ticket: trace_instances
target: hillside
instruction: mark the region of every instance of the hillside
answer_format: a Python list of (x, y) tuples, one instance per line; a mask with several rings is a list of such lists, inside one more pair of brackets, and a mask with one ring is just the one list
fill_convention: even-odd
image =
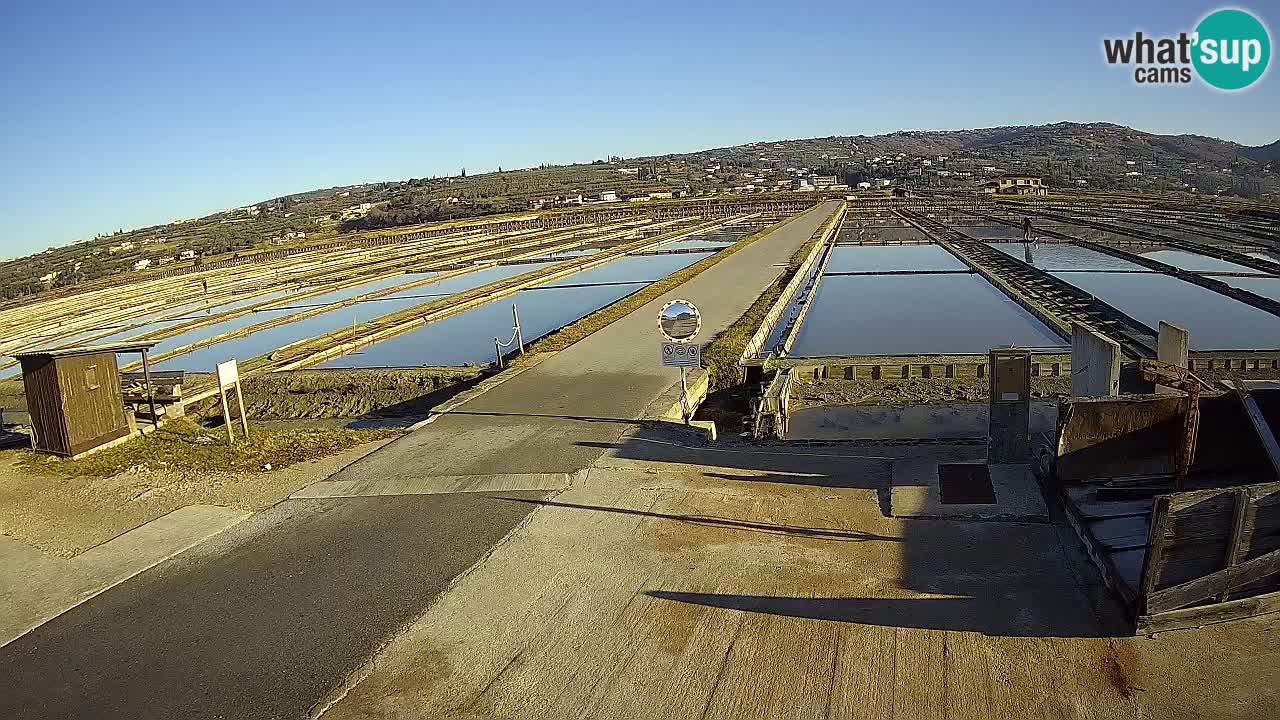
[(1263, 174), (1262, 165), (1275, 160), (1280, 151), (1280, 142), (1256, 148), (1201, 135), (1159, 135), (1109, 123), (1065, 123), (1037, 126), (1018, 126), (946, 131), (902, 131), (876, 136), (834, 136), (825, 138), (763, 142), (665, 157), (671, 159), (688, 159), (702, 162), (717, 158), (741, 161), (855, 165), (877, 157), (926, 157), (971, 158), (1035, 166), (1047, 172), (1062, 164), (1074, 165), (1084, 176), (1090, 169), (1105, 175), (1108, 163), (1148, 163), (1155, 176), (1182, 181), (1186, 171), (1220, 172), (1224, 169), (1240, 170), (1246, 178)]
[(1064, 123), (1037, 126), (1017, 126), (945, 131), (902, 131), (876, 136), (835, 136), (827, 138), (756, 143), (688, 154), (694, 156), (740, 152), (744, 150), (766, 148), (791, 153), (807, 153), (819, 147), (868, 157), (902, 154), (926, 156), (944, 154), (970, 153), (998, 157), (1019, 154), (1054, 156), (1063, 160), (1097, 157), (1118, 157), (1128, 159), (1165, 157), (1170, 160), (1228, 165), (1237, 159), (1268, 160), (1280, 149), (1280, 141), (1271, 145), (1253, 148), (1236, 143), (1199, 135), (1159, 135), (1109, 123)]
[(975, 187), (988, 176), (1005, 171), (1045, 175), (1052, 187), (1100, 190), (1155, 191), (1181, 190), (1280, 201), (1280, 181), (1273, 165), (1280, 159), (1280, 141), (1256, 148), (1200, 135), (1158, 135), (1111, 123), (1061, 123), (1038, 126), (1018, 126), (940, 131), (902, 131), (873, 136), (862, 135), (760, 142), (688, 153), (626, 159), (615, 157), (587, 164), (550, 166), (439, 178), (425, 178), (307, 191), (209, 215), (130, 231), (123, 230), (0, 264), (0, 300), (9, 300), (128, 272), (146, 274), (192, 266), (202, 257), (249, 252), (265, 247), (330, 240), (347, 233), (533, 208), (572, 205), (594, 197), (619, 200), (668, 190), (678, 196), (793, 189), (807, 176), (834, 176), (845, 185), (869, 182), (928, 187)]
[(1263, 146), (1246, 148), (1245, 153), (1250, 157), (1257, 161), (1265, 163), (1271, 163), (1280, 160), (1280, 140)]

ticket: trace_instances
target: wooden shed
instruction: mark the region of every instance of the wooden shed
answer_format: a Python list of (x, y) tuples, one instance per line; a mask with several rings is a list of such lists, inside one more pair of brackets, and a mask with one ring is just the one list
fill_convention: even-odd
[(145, 355), (155, 342), (133, 342), (105, 345), (33, 350), (13, 353), (21, 364), (32, 431), (32, 446), (34, 450), (64, 457), (75, 457), (132, 434), (130, 418), (125, 411), (116, 354), (122, 352), (139, 352)]

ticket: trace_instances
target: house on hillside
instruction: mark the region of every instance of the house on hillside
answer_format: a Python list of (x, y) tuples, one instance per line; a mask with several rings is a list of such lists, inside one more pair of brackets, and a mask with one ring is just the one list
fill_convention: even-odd
[(1025, 175), (1002, 175), (982, 183), (983, 192), (994, 194), (1034, 195), (1047, 195), (1047, 188), (1042, 177)]

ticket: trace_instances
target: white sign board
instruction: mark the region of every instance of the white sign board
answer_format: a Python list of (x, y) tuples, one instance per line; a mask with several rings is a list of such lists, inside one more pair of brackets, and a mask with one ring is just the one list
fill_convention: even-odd
[(216, 372), (218, 381), (221, 388), (226, 388), (239, 382), (238, 367), (236, 359), (232, 359), (221, 363), (216, 366)]
[(677, 342), (663, 342), (662, 347), (662, 366), (666, 367), (689, 368), (701, 368), (701, 347), (696, 344)]

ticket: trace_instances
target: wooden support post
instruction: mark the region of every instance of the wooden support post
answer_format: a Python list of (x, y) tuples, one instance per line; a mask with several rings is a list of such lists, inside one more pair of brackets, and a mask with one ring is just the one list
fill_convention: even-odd
[(235, 384), (235, 390), (241, 416), (241, 424), (245, 439), (249, 438), (249, 429), (247, 421), (247, 410), (244, 403), (240, 382), (238, 380)]
[(1159, 576), (1163, 569), (1163, 555), (1166, 542), (1165, 534), (1169, 521), (1170, 497), (1166, 495), (1154, 497), (1146, 551), (1139, 583), (1139, 595), (1135, 615), (1148, 615), (1148, 599), (1154, 593)]
[(234, 438), (231, 426), (231, 418), (225, 388), (220, 385), (219, 392), (220, 402), (229, 445), (234, 445)]
[[(1232, 529), (1228, 541), (1227, 550), (1224, 558), (1223, 569), (1230, 569), (1239, 564), (1247, 549), (1243, 541), (1251, 503), (1250, 492), (1246, 489), (1236, 489), (1235, 494), (1235, 505), (1233, 511)], [(1228, 580), (1222, 591), (1216, 597), (1216, 602), (1222, 602), (1229, 599), (1232, 581)]]
[(151, 411), (153, 427), (158, 430), (159, 424), (159, 419), (155, 403), (155, 399), (153, 387), (149, 370), (148, 352), (145, 348), (141, 350), (143, 366), (144, 377), (150, 412)]
[(1257, 435), (1261, 442), (1277, 478), (1280, 479), (1280, 444), (1272, 431), (1270, 426), (1253, 396), (1246, 390), (1238, 386), (1235, 390)]

